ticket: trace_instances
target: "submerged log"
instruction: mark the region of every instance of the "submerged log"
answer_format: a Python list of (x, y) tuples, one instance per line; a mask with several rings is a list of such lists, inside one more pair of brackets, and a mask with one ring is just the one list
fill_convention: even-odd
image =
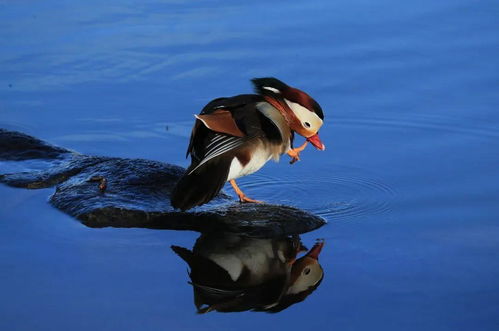
[(160, 229), (191, 230), (204, 232), (225, 231), (255, 236), (277, 236), (304, 233), (320, 227), (325, 223), (323, 219), (303, 210), (287, 206), (267, 204), (235, 204), (232, 198), (222, 193), (209, 203), (186, 213), (174, 210), (170, 204), (170, 194), (175, 184), (184, 172), (184, 168), (174, 165), (143, 159), (131, 159), (91, 156), (84, 155), (51, 145), (25, 134), (0, 129), (0, 160), (23, 162), (27, 160), (44, 160), (42, 169), (0, 175), (0, 181), (10, 186), (34, 189), (56, 186), (55, 192), (50, 198), (50, 204), (79, 220), (88, 227), (136, 227)]

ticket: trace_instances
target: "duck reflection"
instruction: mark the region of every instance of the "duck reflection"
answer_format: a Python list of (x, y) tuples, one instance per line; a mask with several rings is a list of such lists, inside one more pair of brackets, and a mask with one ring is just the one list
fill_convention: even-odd
[(186, 262), (190, 268), (189, 274), (194, 292), (194, 302), (199, 314), (212, 311), (227, 312), (237, 312), (251, 310), (255, 311), (278, 312), (294, 304), (302, 301), (318, 287), (323, 279), (324, 273), (319, 261), (319, 255), (324, 245), (324, 241), (318, 241), (309, 251), (304, 247), (298, 236), (267, 239), (242, 237), (234, 234), (202, 234), (196, 242), (192, 250), (177, 246), (172, 246), (172, 250)]

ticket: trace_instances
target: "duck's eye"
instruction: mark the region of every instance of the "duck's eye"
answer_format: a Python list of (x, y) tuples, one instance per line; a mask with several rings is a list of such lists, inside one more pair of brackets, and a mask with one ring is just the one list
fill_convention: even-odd
[(308, 275), (310, 272), (310, 268), (305, 268), (303, 272), (305, 274), (303, 275)]
[(304, 122), (303, 124), (305, 128), (310, 128), (311, 126), (312, 125), (308, 122)]

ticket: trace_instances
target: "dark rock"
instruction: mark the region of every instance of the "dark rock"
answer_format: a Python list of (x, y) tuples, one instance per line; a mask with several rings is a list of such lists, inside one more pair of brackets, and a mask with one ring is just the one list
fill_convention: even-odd
[(83, 214), (78, 217), (84, 224), (90, 227), (138, 227), (155, 229), (188, 230), (206, 233), (217, 232), (229, 232), (241, 234), (252, 237), (270, 237), (283, 236), (308, 232), (318, 228), (326, 223), (323, 219), (299, 209), (286, 206), (266, 204), (236, 204), (232, 203), (223, 205), (212, 204), (210, 209), (205, 211), (183, 212), (168, 211), (156, 212), (148, 212), (136, 209), (125, 209), (114, 207), (99, 208)]
[(17, 161), (22, 160), (43, 158), (48, 159), (58, 158), (70, 152), (66, 149), (50, 145), (38, 139), (22, 133), (0, 129), (0, 159), (7, 160), (13, 160)]
[(82, 171), (106, 160), (108, 158), (94, 157), (71, 153), (66, 158), (62, 159), (53, 160), (52, 165), (43, 170), (22, 172), (9, 174), (0, 175), (0, 181), (10, 186), (33, 189), (52, 187), (53, 186), (63, 182)]
[(185, 170), (181, 167), (154, 161), (141, 159), (129, 159), (89, 156), (83, 155), (49, 145), (35, 138), (19, 133), (0, 130), (0, 159), (9, 160), (47, 159), (49, 167), (42, 170), (0, 175), (0, 181), (10, 186), (29, 188), (44, 188), (57, 185), (55, 193), (50, 198), (51, 204), (76, 218), (89, 227), (139, 227), (160, 229), (192, 230), (205, 232), (216, 231), (226, 231), (240, 233), (252, 236), (268, 236), (298, 234), (312, 230), (321, 226), (325, 223), (323, 219), (307, 212), (292, 207), (266, 204), (244, 204), (234, 203), (232, 198), (222, 193), (208, 204), (188, 212), (175, 211), (170, 204), (170, 194), (175, 184)]

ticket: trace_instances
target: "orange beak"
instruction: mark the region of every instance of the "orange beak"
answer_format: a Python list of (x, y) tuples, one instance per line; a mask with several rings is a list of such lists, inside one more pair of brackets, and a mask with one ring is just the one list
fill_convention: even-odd
[(305, 256), (311, 257), (312, 258), (318, 261), (319, 255), (324, 245), (324, 242), (322, 241), (317, 243), (316, 243)]
[(325, 146), (321, 141), (318, 135), (319, 134), (316, 134), (312, 136), (307, 138), (306, 140), (310, 142), (313, 146), (320, 150), (324, 151), (325, 150)]

